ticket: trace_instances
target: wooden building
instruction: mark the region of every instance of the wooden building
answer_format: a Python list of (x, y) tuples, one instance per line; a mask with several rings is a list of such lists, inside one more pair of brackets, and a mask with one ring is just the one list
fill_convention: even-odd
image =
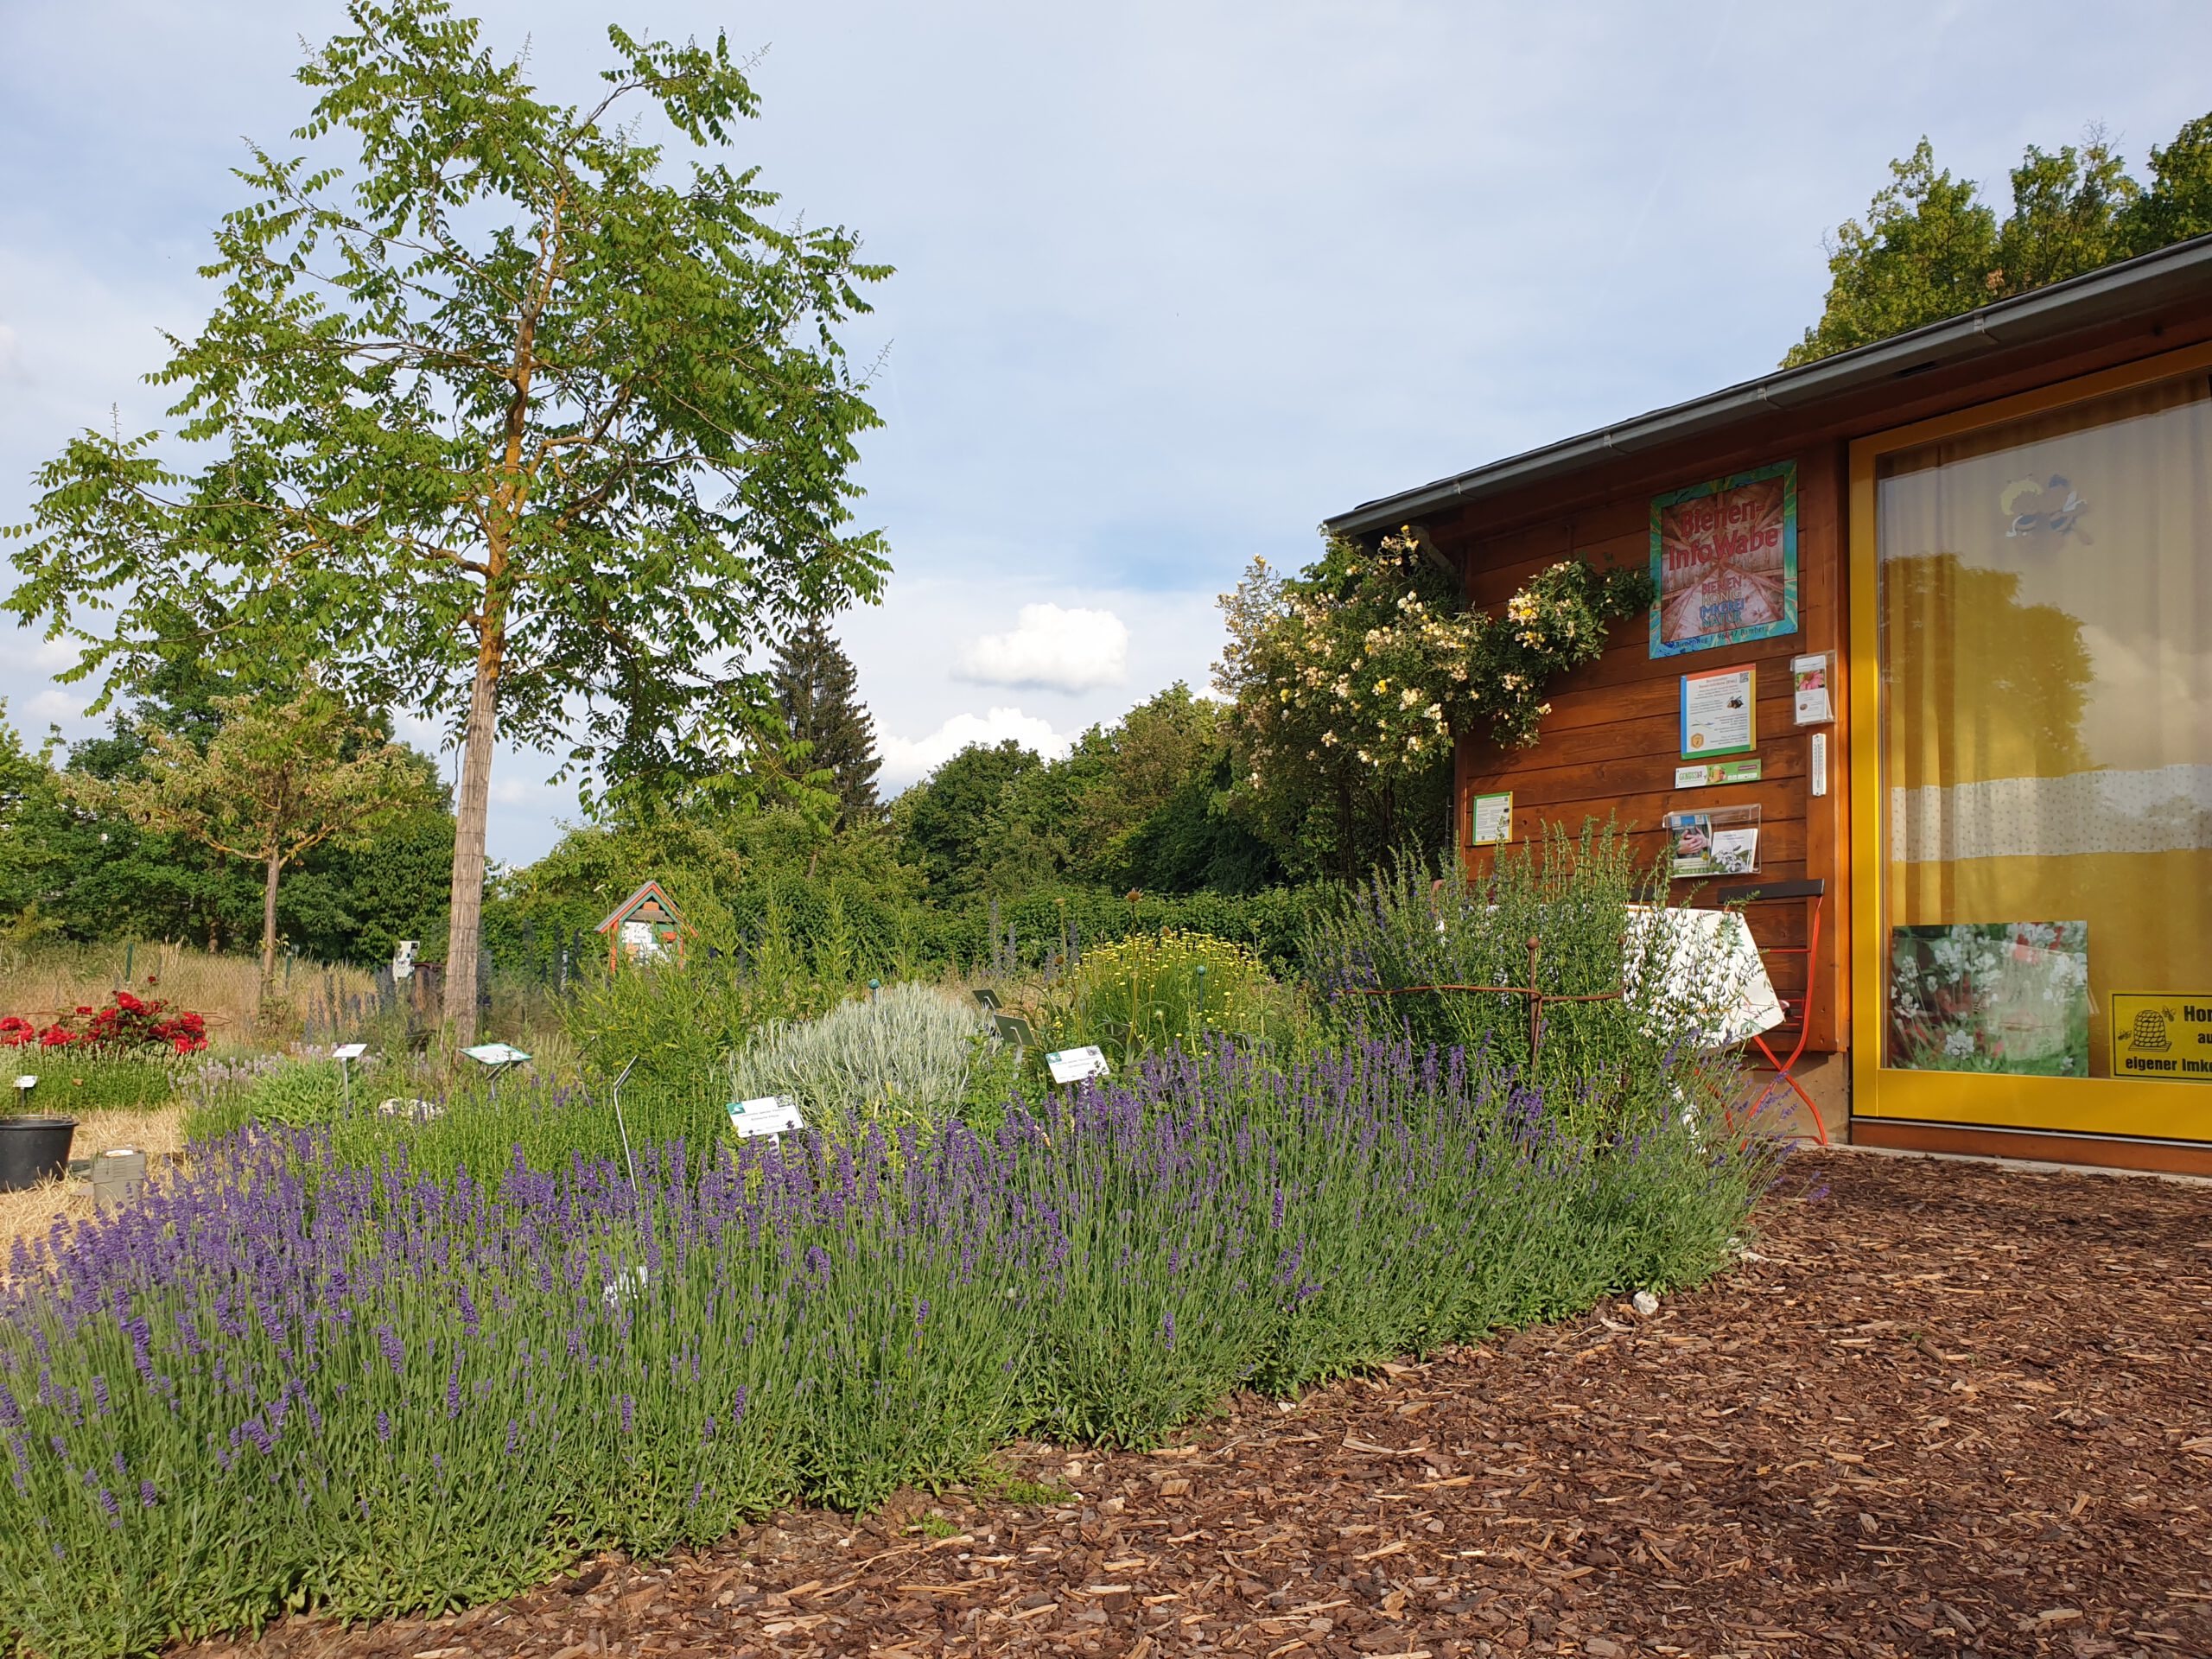
[[(1802, 944), (1821, 906), (1802, 1078), (1832, 1135), (1863, 1143), (2212, 1173), (2212, 238), (2203, 238), (1888, 340), (1364, 504), (1325, 527), (1361, 540), (1412, 525), (1463, 575), (1471, 603), (1495, 608), (1552, 561), (1650, 566), (1663, 591), (1652, 615), (1618, 625), (1602, 660), (1557, 684), (1536, 745), (1515, 752), (1465, 737), (1456, 756), (1459, 837), (1478, 870), (1510, 791), (1509, 839), (1618, 813), (1654, 856), (1753, 827), (1756, 880), (1822, 883), (1823, 894), (1752, 909), (1763, 944)], [(1806, 958), (1774, 957), (1784, 996), (1802, 994)], [(1675, 886), (1677, 898), (1709, 903), (1718, 882)]]
[(594, 929), (608, 939), (610, 971), (624, 962), (647, 963), (665, 959), (681, 960), (688, 926), (676, 906), (658, 881), (649, 880), (618, 905)]

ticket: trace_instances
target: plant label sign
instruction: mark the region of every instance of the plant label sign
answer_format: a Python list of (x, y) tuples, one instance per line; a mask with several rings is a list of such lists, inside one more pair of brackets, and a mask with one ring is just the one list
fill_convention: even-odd
[(486, 1066), (505, 1066), (526, 1062), (532, 1058), (529, 1053), (508, 1044), (493, 1042), (466, 1048), (462, 1052), (469, 1058)]
[(29, 1074), (20, 1074), (14, 1079), (14, 1087), (20, 1091), (27, 1092), (35, 1085), (38, 1080), (35, 1075)]
[(772, 1096), (730, 1103), (727, 1109), (734, 1131), (741, 1138), (771, 1135), (804, 1129), (805, 1125), (798, 1103), (785, 1096)]
[(1098, 1046), (1086, 1046), (1062, 1051), (1048, 1052), (1046, 1057), (1049, 1071), (1055, 1084), (1069, 1084), (1109, 1074), (1109, 1062)]
[(332, 1058), (340, 1061), (350, 1061), (360, 1058), (365, 1053), (367, 1046), (364, 1041), (335, 1046), (332, 1051)]

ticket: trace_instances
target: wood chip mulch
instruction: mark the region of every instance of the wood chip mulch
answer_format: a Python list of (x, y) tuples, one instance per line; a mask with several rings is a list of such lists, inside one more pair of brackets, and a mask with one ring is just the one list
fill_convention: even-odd
[(1291, 1408), (1247, 1397), (1182, 1446), (1153, 1456), (1014, 1448), (1007, 1465), (1069, 1494), (1043, 1507), (976, 1495), (911, 1499), (869, 1519), (793, 1512), (700, 1554), (650, 1566), (606, 1559), (517, 1600), (446, 1620), (396, 1620), (348, 1631), (296, 1619), (240, 1651), (259, 1659), (472, 1659), (474, 1656), (1094, 1654), (1123, 1659), (1177, 1655), (1802, 1654), (2212, 1655), (2212, 1185), (1833, 1152), (1795, 1158), (1744, 1261), (1723, 1279), (1641, 1319), (1627, 1305), (1312, 1394)]

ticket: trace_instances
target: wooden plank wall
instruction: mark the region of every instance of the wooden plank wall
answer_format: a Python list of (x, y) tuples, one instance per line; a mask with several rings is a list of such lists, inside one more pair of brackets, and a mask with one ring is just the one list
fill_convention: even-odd
[[(1798, 455), (1799, 633), (1663, 659), (1650, 657), (1646, 613), (1617, 623), (1603, 658), (1556, 683), (1535, 747), (1503, 752), (1484, 736), (1462, 739), (1457, 754), (1458, 833), (1464, 844), (1469, 802), (1476, 793), (1513, 791), (1515, 843), (1525, 842), (1551, 823), (1578, 833), (1586, 820), (1618, 815), (1643, 862), (1662, 855), (1665, 812), (1754, 803), (1761, 805), (1760, 876), (1778, 880), (1815, 874), (1828, 880), (1808, 1048), (1831, 1052), (1848, 1046), (1847, 904), (1848, 900), (1844, 608), (1846, 454), (1841, 444), (1823, 444)], [(1440, 550), (1461, 561), (1471, 603), (1494, 611), (1546, 564), (1573, 556), (1599, 566), (1649, 567), (1649, 487), (1487, 536), (1475, 515), (1430, 527)], [(1677, 791), (1680, 677), (1686, 672), (1748, 664), (1757, 667), (1757, 753), (1764, 770), (1759, 783)], [(1834, 653), (1837, 718), (1828, 733), (1828, 795), (1812, 798), (1808, 773), (1811, 729), (1794, 726), (1790, 658), (1816, 650)], [(1796, 903), (1754, 906), (1754, 932), (1764, 946), (1803, 946), (1810, 911)], [(1662, 491), (1789, 457), (1787, 454), (1721, 457), (1713, 467), (1657, 486)], [(1776, 955), (1769, 963), (1778, 989), (1787, 997), (1803, 993), (1806, 957)], [(1709, 902), (1715, 884), (1675, 884), (1676, 902)], [(1465, 849), (1470, 874), (1484, 874), (1494, 854), (1489, 848)]]

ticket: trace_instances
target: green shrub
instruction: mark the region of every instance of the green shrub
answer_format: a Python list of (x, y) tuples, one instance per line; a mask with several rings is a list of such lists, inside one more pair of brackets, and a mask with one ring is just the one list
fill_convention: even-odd
[[(1375, 1028), (1408, 1033), (1417, 1044), (1462, 1048), (1482, 1067), (1530, 1077), (1559, 1108), (1612, 1128), (1645, 1125), (1681, 1111), (1686, 1094), (1709, 1099), (1730, 1095), (1737, 1066), (1730, 1054), (1688, 1054), (1741, 989), (1718, 961), (1690, 961), (1663, 973), (1664, 930), (1642, 922), (1637, 909), (1662, 910), (1669, 900), (1664, 877), (1637, 870), (1628, 842), (1614, 826), (1589, 824), (1574, 838), (1555, 829), (1542, 842), (1502, 853), (1488, 877), (1472, 883), (1448, 853), (1433, 867), (1409, 856), (1338, 896), (1306, 926), (1302, 950), (1306, 972), (1342, 1035)], [(1533, 987), (1551, 996), (1591, 1000), (1547, 1002), (1533, 1054), (1529, 998), (1519, 994), (1423, 987)]]
[(1246, 947), (1205, 935), (1170, 929), (1154, 935), (1136, 935), (1087, 950), (1054, 999), (1046, 1018), (1054, 1046), (1096, 1043), (1120, 1063), (1152, 1050), (1191, 1050), (1211, 1031), (1258, 1036), (1271, 1021), (1270, 982), (1256, 955)]
[(0, 1116), (13, 1112), (19, 1103), (27, 1113), (70, 1116), (102, 1110), (149, 1110), (168, 1103), (188, 1063), (170, 1059), (68, 1055), (60, 1048), (22, 1050), (10, 1054), (8, 1074), (0, 1083), (11, 1085), (14, 1076), (28, 1074), (40, 1078), (35, 1087), (26, 1094), (9, 1085), (0, 1103)]
[(989, 1065), (995, 1043), (988, 1020), (973, 1004), (937, 987), (912, 982), (885, 988), (868, 997), (843, 1003), (818, 1019), (803, 1022), (776, 1021), (763, 1028), (730, 1058), (727, 1075), (732, 1100), (779, 1095), (797, 1098), (813, 1122), (855, 1119), (887, 1124), (943, 1122), (968, 1103), (971, 1082), (978, 1072), (1004, 1069)]

